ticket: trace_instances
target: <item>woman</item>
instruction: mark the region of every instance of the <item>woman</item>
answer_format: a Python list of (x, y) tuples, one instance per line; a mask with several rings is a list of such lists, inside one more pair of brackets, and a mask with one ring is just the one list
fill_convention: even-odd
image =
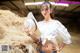
[[(57, 53), (64, 48), (65, 45), (67, 44), (70, 44), (71, 43), (71, 37), (66, 28), (57, 20), (52, 19), (52, 17), (50, 15), (52, 13), (51, 4), (49, 2), (45, 2), (41, 5), (41, 13), (43, 15), (44, 19), (42, 21), (38, 22), (38, 26), (41, 33), (41, 36), (40, 38), (42, 43), (42, 50), (41, 53), (52, 53), (52, 52), (55, 53), (55, 50), (56, 50), (56, 53)], [(58, 36), (58, 33), (63, 38), (63, 43), (62, 44), (58, 46), (57, 41), (56, 41), (56, 36)], [(53, 51), (53, 44), (56, 46), (54, 51)], [(46, 44), (46, 43), (48, 43)], [(52, 44), (52, 43), (54, 43)]]
[[(34, 30), (33, 32), (29, 31), (27, 31), (30, 35), (35, 41), (39, 42), (39, 39), (41, 44), (38, 44), (42, 46), (41, 47), (39, 51), (41, 53), (57, 53), (63, 49), (66, 44), (70, 44), (71, 42), (71, 37), (67, 30), (58, 20), (52, 19), (52, 17), (50, 15), (52, 12), (51, 4), (48, 2), (44, 2), (41, 6), (41, 14), (43, 15), (44, 19), (42, 21), (38, 22), (38, 27), (41, 33), (41, 34), (40, 38), (36, 38), (34, 35)], [(60, 45), (59, 46), (56, 40), (57, 35), (58, 37), (58, 33), (60, 37), (61, 36), (63, 39), (63, 43)], [(28, 28), (27, 27), (27, 29), (28, 29)]]

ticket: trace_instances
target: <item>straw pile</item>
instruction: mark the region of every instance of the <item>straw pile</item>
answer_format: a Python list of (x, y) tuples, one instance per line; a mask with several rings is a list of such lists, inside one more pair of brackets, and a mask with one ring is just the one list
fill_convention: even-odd
[(0, 45), (1, 43), (4, 44), (2, 43), (11, 44), (14, 42), (18, 42), (16, 43), (21, 42), (26, 42), (27, 43), (32, 41), (32, 40), (29, 36), (28, 37), (26, 33), (22, 31), (24, 18), (22, 18), (8, 10), (0, 10)]

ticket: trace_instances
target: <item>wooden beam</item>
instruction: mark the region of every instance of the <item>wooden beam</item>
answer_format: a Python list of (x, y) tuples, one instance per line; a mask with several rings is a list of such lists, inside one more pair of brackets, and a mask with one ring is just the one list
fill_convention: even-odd
[(76, 7), (71, 10), (71, 12), (75, 11), (76, 9), (80, 7), (80, 5)]
[(20, 0), (23, 2), (24, 4), (24, 0)]
[(19, 10), (20, 8), (13, 3), (13, 2), (9, 0), (9, 2)]

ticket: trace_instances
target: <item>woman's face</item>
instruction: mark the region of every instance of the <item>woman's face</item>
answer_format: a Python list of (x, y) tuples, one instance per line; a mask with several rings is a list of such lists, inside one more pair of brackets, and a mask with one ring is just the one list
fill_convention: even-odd
[(41, 14), (45, 17), (43, 18), (48, 18), (49, 17), (51, 12), (50, 5), (48, 4), (43, 4), (41, 8)]

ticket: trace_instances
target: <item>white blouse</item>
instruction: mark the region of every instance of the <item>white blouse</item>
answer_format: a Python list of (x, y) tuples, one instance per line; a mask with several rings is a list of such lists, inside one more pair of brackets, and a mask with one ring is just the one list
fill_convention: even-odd
[(65, 27), (57, 20), (49, 20), (49, 22), (43, 21), (38, 22), (38, 26), (41, 33), (41, 38), (42, 44), (45, 44), (46, 40), (54, 41), (56, 39), (56, 35), (57, 37), (59, 33), (60, 35), (63, 39), (63, 42), (67, 44), (70, 44), (71, 42), (71, 37), (69, 33)]

